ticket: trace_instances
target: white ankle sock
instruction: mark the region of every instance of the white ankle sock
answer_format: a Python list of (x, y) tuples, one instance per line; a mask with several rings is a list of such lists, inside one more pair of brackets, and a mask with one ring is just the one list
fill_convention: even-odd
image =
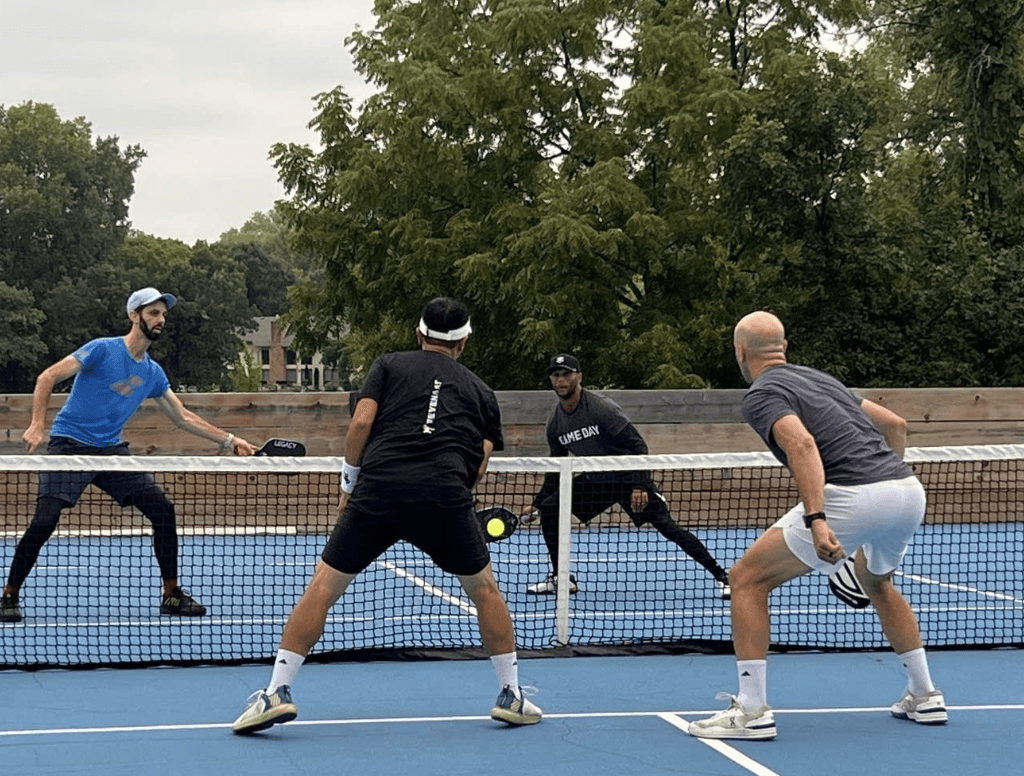
[(520, 697), (517, 652), (513, 652), (491, 656), (490, 660), (497, 676), (500, 687), (503, 688), (507, 686), (511, 688), (516, 697)]
[(271, 679), (265, 691), (269, 696), (281, 685), (291, 685), (305, 659), (304, 655), (279, 648), (276, 658)]
[(737, 669), (739, 681), (739, 693), (736, 699), (749, 711), (755, 711), (763, 706), (767, 705), (766, 694), (766, 660), (753, 660), (737, 661)]
[(898, 655), (906, 672), (908, 681), (908, 689), (914, 696), (919, 696), (935, 690), (930, 674), (927, 658), (924, 648), (919, 648)]

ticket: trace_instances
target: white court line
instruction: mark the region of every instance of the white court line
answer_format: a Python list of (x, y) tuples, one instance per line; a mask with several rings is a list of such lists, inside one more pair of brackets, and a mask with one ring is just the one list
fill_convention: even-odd
[[(196, 730), (226, 730), (231, 728), (231, 722), (212, 723), (164, 724), (125, 726), (0, 730), (0, 738), (27, 736), (93, 735), (100, 734), (149, 732), (166, 732)], [(363, 718), (310, 720), (299, 720), (286, 723), (287, 727), (368, 725), (375, 724), (405, 724), (451, 722), (470, 722), (489, 721), (491, 717), (484, 715), (450, 715), (448, 716)], [(565, 719), (587, 719), (651, 717), (661, 719), (682, 730), (686, 730), (689, 724), (678, 715), (707, 716), (720, 710), (649, 711), (629, 712), (544, 713), (544, 720)], [(818, 708), (773, 710), (776, 715), (799, 714), (835, 714), (888, 712), (889, 707), (852, 707), (848, 708)], [(983, 711), (1024, 711), (1024, 704), (978, 704), (979, 705), (946, 706), (950, 712)], [(772, 774), (771, 770), (759, 773)]]
[(938, 580), (914, 574), (910, 574), (902, 572), (897, 572), (898, 576), (921, 583), (959, 592), (964, 592), (986, 597), (1018, 603), (1024, 603), (1024, 599), (1016, 597), (1012, 595), (988, 591), (972, 586), (942, 582)]
[[(699, 742), (718, 752), (733, 762), (757, 776), (779, 776), (779, 774), (740, 752), (730, 745), (719, 739), (711, 739), (697, 738)], [(658, 717), (685, 732), (689, 733), (689, 722), (674, 714), (666, 713), (660, 713)]]
[(460, 598), (450, 595), (443, 590), (429, 583), (422, 578), (410, 573), (405, 569), (389, 561), (381, 561), (377, 564), (390, 570), (397, 575), (406, 578), (429, 594), (437, 597), (471, 615), (476, 616), (476, 608)]

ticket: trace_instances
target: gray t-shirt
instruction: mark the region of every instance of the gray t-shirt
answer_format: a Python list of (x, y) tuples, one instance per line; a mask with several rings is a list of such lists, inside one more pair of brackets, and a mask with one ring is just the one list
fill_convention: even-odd
[(840, 485), (858, 485), (908, 477), (914, 473), (888, 446), (883, 436), (873, 425), (861, 406), (861, 400), (838, 380), (818, 370), (803, 366), (785, 364), (766, 370), (754, 381), (742, 400), (742, 416), (762, 438), (781, 463), (788, 465), (785, 453), (776, 443), (771, 433), (772, 425), (785, 415), (796, 414), (814, 438), (824, 465), (826, 483)]
[[(567, 412), (559, 402), (547, 422), (546, 431), (551, 455), (557, 457), (574, 456), (645, 455), (649, 452), (647, 444), (620, 406), (609, 399), (582, 388), (580, 401), (572, 412)], [(649, 484), (651, 477), (650, 471), (594, 472), (587, 477), (592, 481), (617, 482), (639, 486)], [(550, 484), (554, 479), (549, 477), (545, 481)]]
[(649, 451), (646, 443), (619, 405), (611, 400), (583, 389), (579, 403), (570, 414), (558, 404), (547, 422), (546, 432), (552, 456), (644, 455)]

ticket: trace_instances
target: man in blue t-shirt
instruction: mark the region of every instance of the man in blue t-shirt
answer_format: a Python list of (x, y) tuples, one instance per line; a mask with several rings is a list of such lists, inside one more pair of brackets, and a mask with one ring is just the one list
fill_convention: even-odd
[[(647, 443), (619, 405), (582, 387), (583, 376), (578, 358), (569, 354), (558, 354), (551, 360), (548, 370), (549, 379), (559, 401), (547, 422), (546, 433), (551, 455), (555, 457), (645, 455), (649, 452)], [(665, 498), (648, 471), (626, 471), (584, 473), (577, 475), (572, 482), (572, 512), (580, 522), (586, 524), (618, 503), (638, 528), (648, 523), (700, 564), (716, 581), (722, 599), (729, 599), (728, 574), (696, 536), (673, 520)], [(546, 578), (527, 587), (528, 594), (554, 594), (557, 590), (557, 581), (559, 484), (557, 474), (548, 474), (534, 500), (552, 567)], [(575, 575), (568, 574), (568, 591), (575, 594), (580, 587)]]
[(291, 696), (291, 685), (306, 657), (323, 632), (329, 610), (363, 569), (401, 539), (426, 553), (444, 571), (456, 576), (475, 606), (480, 632), (501, 688), (490, 717), (515, 726), (538, 723), (543, 713), (520, 688), (514, 628), (507, 605), (494, 577), (483, 531), (475, 514), (472, 488), (485, 471), (492, 452), (504, 448), (499, 407), (493, 391), (472, 371), (458, 363), (472, 330), (467, 306), (451, 298), (440, 297), (427, 302), (415, 331), (418, 350), (381, 355), (372, 365), (356, 405), (346, 438), (338, 519), (307, 588), (295, 606), (284, 629), (268, 686), (250, 695), (245, 709), (233, 724), (233, 732), (244, 736), (296, 718), (298, 710)]
[(879, 616), (882, 628), (907, 672), (907, 691), (891, 708), (892, 716), (925, 724), (941, 724), (948, 721), (944, 698), (932, 683), (915, 613), (891, 581), (925, 512), (925, 491), (910, 467), (902, 461), (906, 440), (906, 423), (902, 418), (874, 402), (859, 398), (837, 380), (818, 370), (787, 363), (785, 330), (779, 318), (767, 312), (753, 312), (739, 321), (734, 332), (734, 350), (742, 375), (751, 385), (742, 402), (742, 415), (791, 473), (802, 501), (758, 538), (731, 570), (733, 639), (740, 689), (727, 710), (688, 726), (692, 736), (722, 739), (770, 739), (776, 737), (776, 725), (766, 697), (766, 660), (770, 639), (769, 595), (775, 588), (814, 569), (826, 574), (834, 573), (853, 551), (855, 574)]
[[(128, 444), (120, 439), (124, 427), (144, 400), (151, 398), (177, 426), (241, 455), (252, 455), (256, 450), (246, 441), (217, 428), (184, 407), (172, 389), (162, 368), (148, 356), (148, 348), (161, 334), (168, 310), (176, 304), (176, 298), (149, 286), (132, 293), (125, 307), (132, 327), (126, 336), (94, 339), (41, 373), (35, 384), (30, 425), (22, 436), (28, 453), (34, 453), (46, 436), (45, 426), (48, 403), (55, 385), (74, 377), (71, 393), (53, 421), (46, 453), (62, 455), (129, 455)], [(59, 523), (61, 511), (74, 506), (90, 483), (108, 493), (121, 507), (136, 506), (153, 525), (153, 546), (162, 581), (159, 613), (174, 616), (202, 616), (207, 609), (179, 586), (177, 565), (178, 547), (175, 508), (152, 474), (139, 472), (47, 471), (40, 473), (35, 515), (17, 546), (0, 603), (0, 622), (18, 622), (23, 619), (19, 593), (41, 550)]]

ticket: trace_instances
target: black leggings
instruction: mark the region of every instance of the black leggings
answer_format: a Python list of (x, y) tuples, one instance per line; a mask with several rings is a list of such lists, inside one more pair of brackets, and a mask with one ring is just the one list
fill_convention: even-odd
[[(176, 530), (176, 519), (174, 507), (162, 490), (154, 487), (143, 490), (133, 495), (123, 506), (135, 505), (152, 524), (154, 553), (159, 566), (162, 580), (177, 579), (177, 564), (178, 542)], [(36, 563), (41, 550), (59, 524), (61, 510), (73, 506), (55, 497), (40, 497), (32, 520), (16, 548), (6, 584), (20, 588)]]
[[(673, 542), (711, 574), (717, 581), (726, 582), (729, 576), (699, 539), (692, 533), (678, 524), (672, 517), (660, 493), (653, 488), (646, 488), (649, 498), (648, 505), (642, 510), (634, 511), (630, 503), (631, 486), (609, 489), (610, 495), (592, 486), (588, 488), (574, 488), (573, 512), (579, 509), (583, 516), (581, 522), (587, 522), (599, 513), (616, 503), (620, 504), (638, 528), (647, 522), (667, 539)], [(544, 500), (539, 506), (541, 528), (551, 561), (553, 571), (557, 572), (558, 526), (557, 491), (552, 498)]]

